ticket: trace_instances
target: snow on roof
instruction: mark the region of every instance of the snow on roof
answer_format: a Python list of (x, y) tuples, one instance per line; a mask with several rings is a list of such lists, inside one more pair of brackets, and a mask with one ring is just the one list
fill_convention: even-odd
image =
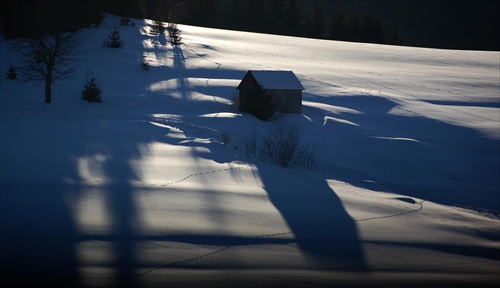
[(304, 90), (304, 88), (299, 80), (296, 76), (292, 71), (284, 71), (262, 70), (255, 71), (249, 71), (254, 77), (257, 82), (265, 89), (275, 89), (298, 90)]

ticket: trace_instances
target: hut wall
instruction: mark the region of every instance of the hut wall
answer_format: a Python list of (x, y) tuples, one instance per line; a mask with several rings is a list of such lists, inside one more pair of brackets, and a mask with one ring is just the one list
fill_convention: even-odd
[(257, 100), (259, 95), (261, 91), (259, 86), (253, 78), (254, 77), (248, 77), (251, 79), (245, 79), (241, 83), (239, 90), (239, 109), (240, 111), (254, 114), (259, 104)]
[(260, 85), (250, 73), (247, 73), (238, 87), (239, 93), (239, 110), (256, 116), (260, 119), (267, 119), (272, 116), (275, 112), (279, 111), (285, 113), (302, 113), (302, 91), (300, 90), (262, 89)]
[(271, 95), (271, 104), (274, 112), (278, 111), (286, 113), (301, 113), (302, 101), (302, 91), (298, 90), (271, 90), (267, 92)]

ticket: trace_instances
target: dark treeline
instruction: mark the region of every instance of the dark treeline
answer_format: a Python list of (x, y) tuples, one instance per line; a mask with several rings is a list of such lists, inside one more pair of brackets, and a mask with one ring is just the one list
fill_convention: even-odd
[(57, 0), (6, 0), (1, 3), (0, 15), (2, 19), (4, 34), (8, 37), (17, 37), (24, 34), (37, 33), (38, 30), (51, 29), (62, 24), (68, 29), (98, 24), (103, 12), (134, 18), (145, 18), (163, 21), (218, 28), (285, 35), (347, 41), (443, 48), (484, 50), (500, 50), (499, 19), (498, 15), (500, 5), (498, 1), (480, 0), (474, 1), (458, 0), (454, 1), (434, 0), (405, 0), (401, 1), (387, 0), (214, 0), (76, 0), (69, 1)]
[(0, 3), (0, 21), (2, 31), (6, 38), (32, 38), (48, 33), (71, 32), (94, 25), (99, 24), (102, 20), (102, 8), (98, 1), (85, 1), (81, 0), (75, 1), (67, 1), (45, 0), (41, 1), (27, 0), (7, 0)]
[[(174, 7), (173, 10), (178, 10), (176, 22), (208, 27), (255, 32), (324, 39), (375, 43), (402, 44), (404, 38), (401, 31), (394, 21), (386, 20), (373, 11), (361, 11), (349, 10), (341, 5), (329, 7), (320, 1), (286, 0), (136, 0), (141, 17), (165, 21), (170, 20), (164, 7)], [(117, 14), (137, 15), (138, 10), (134, 10), (134, 7), (128, 7), (129, 11), (119, 11), (120, 5), (108, 5), (107, 11)]]

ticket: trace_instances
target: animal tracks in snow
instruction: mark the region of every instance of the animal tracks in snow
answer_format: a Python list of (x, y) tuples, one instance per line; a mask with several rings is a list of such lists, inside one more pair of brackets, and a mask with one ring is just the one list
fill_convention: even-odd
[(171, 185), (180, 183), (190, 179), (191, 178), (198, 176), (209, 174), (220, 173), (225, 171), (229, 171), (235, 168), (231, 167), (228, 167), (228, 168), (213, 170), (205, 172), (194, 173), (186, 176), (184, 178), (174, 181), (170, 182), (160, 185), (162, 187), (166, 187)]
[[(399, 206), (405, 210), (391, 214), (353, 219), (354, 222), (366, 222), (374, 220), (380, 220), (402, 216), (420, 212), (424, 207), (425, 200), (416, 201), (411, 198), (399, 199), (382, 199), (354, 193), (356, 195), (362, 197), (367, 197), (373, 200), (385, 202), (389, 204)], [(232, 244), (224, 246), (219, 249), (213, 250), (206, 253), (184, 259), (174, 261), (159, 265), (139, 274), (135, 277), (140, 277), (145, 276), (159, 269), (176, 267), (183, 264), (221, 253), (233, 247), (241, 245), (242, 244), (237, 242)], [(229, 167), (190, 174), (180, 179), (163, 184), (158, 186), (166, 188), (165, 187), (188, 181), (198, 176), (209, 174), (222, 173), (236, 168), (228, 163)], [(255, 240), (276, 237), (287, 235), (294, 235), (292, 229), (287, 231), (278, 231), (275, 233), (269, 233), (252, 236), (248, 239)], [(299, 230), (306, 231), (321, 228), (328, 229), (328, 226), (337, 222), (337, 219), (336, 219), (318, 223), (310, 223)], [(418, 206), (413, 209), (395, 202), (394, 200)], [(243, 163), (241, 165), (247, 165), (249, 164)]]

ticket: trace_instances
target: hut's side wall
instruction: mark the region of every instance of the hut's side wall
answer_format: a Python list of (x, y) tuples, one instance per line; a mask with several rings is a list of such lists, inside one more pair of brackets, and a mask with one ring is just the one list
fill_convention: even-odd
[(286, 96), (287, 102), (287, 112), (290, 113), (302, 113), (301, 109), (302, 107), (302, 91), (300, 90), (287, 90), (287, 98)]
[(268, 92), (272, 97), (271, 103), (273, 112), (279, 111), (285, 113), (301, 113), (302, 101), (302, 90), (269, 90)]

